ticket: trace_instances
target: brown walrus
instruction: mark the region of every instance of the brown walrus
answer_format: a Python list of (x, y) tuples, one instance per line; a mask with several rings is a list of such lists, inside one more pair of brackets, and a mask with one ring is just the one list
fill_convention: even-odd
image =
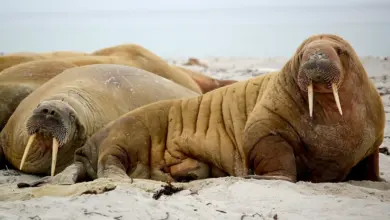
[(12, 53), (2, 56), (0, 56), (0, 72), (3, 70), (13, 66), (19, 64), (31, 61), (42, 60), (53, 58), (58, 58), (76, 56), (85, 56), (89, 54), (80, 52), (65, 51), (56, 51), (52, 52), (40, 53), (28, 52)]
[[(122, 177), (129, 175), (136, 177), (144, 177), (152, 171), (164, 171), (174, 179), (192, 175), (195, 179), (215, 175), (211, 172), (196, 176), (194, 171), (205, 170), (200, 166), (187, 166), (188, 160), (195, 161), (209, 165), (211, 169), (222, 171), (217, 175), (227, 175), (291, 181), (334, 182), (350, 180), (363, 180), (380, 181), (378, 159), (379, 155), (378, 151), (384, 136), (385, 115), (381, 98), (370, 80), (357, 55), (351, 45), (339, 36), (327, 34), (313, 35), (301, 44), (294, 55), (284, 66), (281, 71), (269, 73), (227, 86), (193, 98), (160, 101), (136, 109), (125, 114), (98, 131), (76, 153), (75, 162), (62, 173), (55, 177), (59, 183), (71, 183), (80, 180), (86, 175), (93, 178), (100, 177)], [(153, 178), (152, 174), (145, 177)]]
[(22, 100), (37, 88), (56, 75), (62, 72), (66, 69), (72, 68), (77, 66), (68, 62), (60, 61), (42, 60), (37, 61), (33, 61), (19, 64), (6, 69), (0, 73), (0, 132), (9, 118)]
[(127, 66), (111, 64), (96, 64), (68, 69), (48, 81), (25, 98), (19, 105), (0, 134), (0, 148), (4, 157), (1, 162), (8, 161), (12, 166), (31, 174), (50, 174), (50, 166), (52, 166), (51, 172), (52, 176), (55, 171), (60, 171), (72, 162), (74, 151), (83, 145), (87, 138), (109, 122), (127, 112), (144, 105), (161, 100), (186, 97), (192, 97), (200, 95), (169, 80), (143, 70)]

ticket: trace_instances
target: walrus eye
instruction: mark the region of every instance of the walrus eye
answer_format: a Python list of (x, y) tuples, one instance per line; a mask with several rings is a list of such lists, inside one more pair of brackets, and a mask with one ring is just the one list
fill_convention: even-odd
[(336, 51), (339, 56), (343, 53), (342, 49), (340, 48), (336, 48)]
[(70, 112), (69, 115), (71, 121), (74, 122), (75, 120), (75, 115), (74, 114)]

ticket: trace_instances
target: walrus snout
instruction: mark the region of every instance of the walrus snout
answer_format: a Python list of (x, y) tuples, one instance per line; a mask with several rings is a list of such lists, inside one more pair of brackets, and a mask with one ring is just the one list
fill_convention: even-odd
[(323, 84), (327, 85), (330, 90), (331, 88), (334, 95), (335, 101), (340, 114), (342, 115), (342, 110), (339, 98), (338, 91), (338, 82), (340, 78), (341, 72), (341, 68), (339, 68), (339, 59), (335, 58), (336, 51), (329, 47), (321, 45), (323, 47), (315, 48), (319, 45), (311, 45), (313, 46), (304, 52), (302, 64), (301, 64), (298, 75), (301, 88), (306, 86), (308, 94), (309, 111), (310, 117), (312, 117), (313, 109), (314, 89), (313, 84)]
[(340, 72), (332, 60), (329, 59), (327, 54), (323, 52), (319, 51), (312, 54), (307, 61), (303, 64), (301, 69), (305, 74), (307, 78), (316, 83), (322, 83), (326, 84), (331, 83), (337, 78), (338, 78), (338, 74), (340, 74)]
[(68, 140), (72, 132), (74, 132), (76, 119), (75, 118), (75, 110), (68, 104), (62, 101), (58, 100), (53, 100), (49, 101), (44, 101), (39, 104), (33, 111), (31, 117), (27, 121), (26, 126), (28, 134), (31, 135), (37, 132), (42, 131), (49, 133), (59, 142), (60, 146), (64, 145)]
[(27, 121), (26, 126), (27, 131), (30, 136), (24, 152), (20, 166), (20, 170), (22, 170), (25, 160), (28, 154), (30, 148), (38, 133), (47, 134), (52, 137), (52, 156), (51, 175), (53, 176), (55, 172), (58, 148), (59, 148), (68, 142), (75, 130), (76, 124), (75, 126), (74, 110), (71, 106), (64, 102), (57, 100), (52, 100), (50, 101), (45, 101), (41, 102), (33, 112), (31, 116)]
[(60, 111), (55, 106), (49, 105), (41, 105), (37, 107), (33, 112), (35, 115), (39, 115), (43, 116), (47, 118), (51, 118), (60, 117), (59, 113)]

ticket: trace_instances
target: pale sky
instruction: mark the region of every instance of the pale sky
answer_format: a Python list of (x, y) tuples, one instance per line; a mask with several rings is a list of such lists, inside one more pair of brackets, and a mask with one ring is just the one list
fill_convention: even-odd
[(165, 10), (170, 9), (174, 10), (187, 9), (228, 8), (255, 6), (283, 6), (306, 5), (345, 5), (368, 4), (390, 4), (390, 0), (319, 0), (315, 1), (311, 0), (231, 0), (61, 0), (1, 0), (0, 12), (55, 12), (60, 11), (64, 12), (81, 11), (109, 11), (145, 9), (152, 10)]

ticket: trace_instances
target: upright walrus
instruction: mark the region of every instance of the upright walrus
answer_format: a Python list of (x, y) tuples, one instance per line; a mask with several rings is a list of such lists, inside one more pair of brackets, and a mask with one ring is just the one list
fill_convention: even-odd
[[(76, 151), (75, 163), (68, 169), (54, 178), (62, 182), (74, 182), (87, 174), (91, 177), (122, 177), (127, 175), (138, 176), (142, 173), (148, 173), (152, 170), (166, 170), (174, 179), (188, 175), (203, 179), (205, 175), (193, 176), (193, 172), (199, 170), (200, 166), (194, 166), (192, 171), (186, 164), (188, 160), (198, 160), (229, 175), (265, 179), (279, 179), (291, 181), (333, 182), (351, 180), (365, 180), (380, 181), (378, 160), (379, 154), (378, 150), (384, 137), (385, 116), (382, 100), (350, 44), (338, 36), (326, 34), (312, 36), (304, 41), (293, 56), (279, 72), (274, 72), (236, 83), (193, 98), (160, 101), (134, 110), (120, 117), (95, 133), (84, 146)], [(209, 176), (215, 175), (210, 171)]]
[[(21, 102), (0, 134), (0, 149), (2, 149), (4, 158), (0, 158), (3, 163), (5, 158), (13, 167), (19, 168), (27, 173), (50, 175), (50, 166), (52, 165), (51, 175), (55, 171), (60, 171), (72, 162), (74, 151), (83, 145), (87, 138), (109, 122), (127, 112), (144, 105), (161, 100), (177, 98), (192, 97), (200, 95), (180, 85), (149, 72), (136, 68), (112, 64), (96, 64), (68, 69), (53, 78), (34, 91)], [(58, 163), (56, 161), (58, 149)]]

